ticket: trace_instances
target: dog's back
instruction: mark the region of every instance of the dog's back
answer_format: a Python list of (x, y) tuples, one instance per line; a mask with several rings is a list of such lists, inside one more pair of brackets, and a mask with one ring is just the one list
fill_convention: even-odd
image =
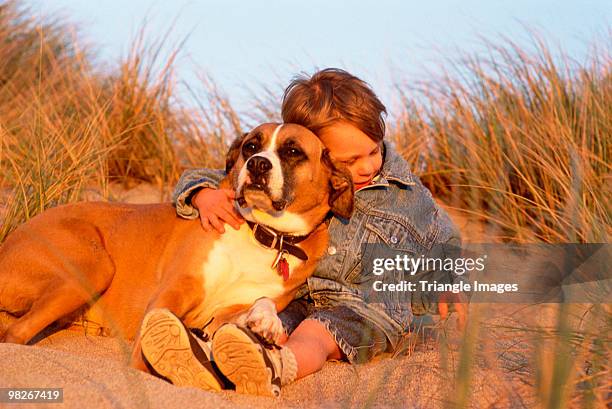
[[(174, 210), (170, 204), (146, 205), (134, 205), (91, 202), (66, 205), (50, 209), (17, 228), (0, 247), (0, 309), (16, 316), (25, 314), (38, 304), (44, 304), (49, 297), (54, 297), (60, 292), (73, 292), (70, 303), (65, 298), (58, 298), (62, 303), (51, 303), (45, 308), (53, 308), (55, 316), (68, 314), (105, 291), (115, 277), (117, 270), (133, 269), (137, 272), (146, 270), (147, 255), (158, 254), (154, 248), (165, 245), (164, 240), (177, 222)], [(134, 283), (125, 283), (132, 288), (146, 288), (147, 274), (134, 274)], [(130, 254), (138, 257), (121, 257), (121, 254)], [(116, 251), (117, 247), (123, 247), (120, 251)]]

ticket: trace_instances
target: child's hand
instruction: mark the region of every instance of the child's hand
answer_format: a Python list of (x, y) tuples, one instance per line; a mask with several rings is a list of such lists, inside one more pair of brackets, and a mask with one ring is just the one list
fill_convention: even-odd
[(466, 299), (463, 294), (458, 294), (447, 292), (442, 293), (438, 302), (438, 309), (440, 316), (441, 320), (445, 320), (448, 317), (449, 307), (452, 304), (457, 314), (457, 326), (459, 330), (464, 330), (466, 325), (467, 317), (467, 312), (468, 304)]
[(235, 209), (233, 203), (235, 196), (235, 192), (230, 189), (220, 189), (204, 188), (197, 192), (192, 199), (192, 204), (198, 209), (202, 226), (206, 232), (210, 231), (214, 228), (220, 233), (225, 233), (224, 222), (229, 224), (237, 231), (244, 220)]

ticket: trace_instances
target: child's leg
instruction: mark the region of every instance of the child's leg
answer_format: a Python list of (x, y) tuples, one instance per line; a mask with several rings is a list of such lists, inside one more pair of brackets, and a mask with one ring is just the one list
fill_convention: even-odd
[(237, 392), (242, 393), (273, 396), (279, 396), (281, 386), (320, 370), (328, 359), (342, 359), (342, 354), (332, 335), (322, 323), (316, 320), (307, 319), (300, 322), (290, 336), (281, 341), (281, 346), (271, 347), (263, 344), (247, 329), (231, 324), (224, 325), (217, 330), (213, 338), (213, 353), (216, 364), (223, 374), (229, 378), (235, 385)]
[(302, 321), (285, 342), (284, 346), (289, 348), (294, 354), (297, 364), (297, 373), (296, 380), (320, 370), (327, 360), (334, 359), (338, 360), (342, 358), (342, 354), (333, 337), (322, 323), (316, 320), (308, 319)]
[(388, 341), (384, 333), (373, 323), (346, 307), (338, 306), (332, 308), (314, 309), (307, 318), (297, 323), (290, 335), (280, 347), (267, 345), (263, 343), (247, 329), (231, 324), (227, 324), (219, 328), (213, 337), (213, 352), (214, 360), (221, 372), (235, 384), (237, 392), (273, 396), (279, 396), (281, 386), (320, 370), (327, 360), (345, 358), (352, 363), (366, 362), (379, 353), (384, 352), (388, 349)]

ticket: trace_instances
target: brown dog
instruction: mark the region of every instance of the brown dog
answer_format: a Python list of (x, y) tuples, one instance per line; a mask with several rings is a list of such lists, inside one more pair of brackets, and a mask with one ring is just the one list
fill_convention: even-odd
[(53, 322), (68, 323), (79, 317), (96, 324), (110, 333), (133, 339), (147, 310), (166, 307), (183, 320), (188, 327), (206, 328), (206, 332), (211, 333), (222, 324), (243, 318), (255, 301), (265, 297), (272, 300), (279, 312), (291, 301), (297, 289), (313, 271), (316, 263), (327, 247), (327, 229), (324, 220), (330, 210), (343, 217), (351, 216), (353, 202), (352, 180), (348, 171), (334, 165), (318, 138), (304, 127), (291, 124), (263, 124), (233, 143), (228, 154), (226, 166), (227, 176), (220, 185), (235, 190), (240, 212), (248, 222), (237, 231), (230, 229), (223, 235), (203, 230), (198, 221), (179, 219), (171, 204), (139, 205), (100, 203), (81, 203), (62, 206), (48, 210), (15, 230), (0, 248), (0, 309), (19, 317), (0, 337), (5, 342), (26, 343)]

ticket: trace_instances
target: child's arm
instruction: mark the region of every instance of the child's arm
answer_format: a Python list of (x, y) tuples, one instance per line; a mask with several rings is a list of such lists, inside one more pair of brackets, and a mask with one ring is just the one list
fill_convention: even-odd
[(198, 209), (193, 205), (192, 200), (195, 193), (204, 188), (208, 188), (217, 189), (221, 181), (226, 175), (222, 169), (193, 169), (183, 172), (174, 190), (172, 200), (176, 207), (178, 216), (188, 219), (196, 219), (199, 215)]
[[(467, 309), (468, 305), (465, 295), (462, 293), (443, 293), (438, 300), (438, 311), (442, 320), (446, 319), (451, 306), (452, 306), (457, 314), (458, 324), (459, 329), (464, 329), (467, 318)], [(454, 256), (458, 257), (460, 256), (462, 239), (458, 230), (454, 225), (445, 211), (442, 217), (443, 222), (442, 237), (441, 242), (446, 246), (451, 247), (457, 252)], [(452, 277), (454, 279), (458, 277), (453, 274)]]
[(461, 294), (449, 293), (442, 294), (438, 303), (438, 311), (440, 315), (441, 320), (445, 320), (448, 316), (449, 310), (451, 305), (453, 306), (455, 311), (457, 314), (457, 322), (458, 328), (462, 330), (465, 329), (467, 318), (467, 311), (468, 305), (464, 295)]
[(173, 194), (173, 200), (178, 215), (183, 218), (192, 219), (199, 217), (203, 227), (207, 232), (213, 228), (224, 234), (224, 223), (229, 223), (233, 228), (238, 229), (244, 220), (235, 210), (233, 203), (235, 198), (233, 190), (223, 189), (218, 189), (219, 184), (226, 175), (222, 169), (199, 169), (185, 171), (181, 176)]

